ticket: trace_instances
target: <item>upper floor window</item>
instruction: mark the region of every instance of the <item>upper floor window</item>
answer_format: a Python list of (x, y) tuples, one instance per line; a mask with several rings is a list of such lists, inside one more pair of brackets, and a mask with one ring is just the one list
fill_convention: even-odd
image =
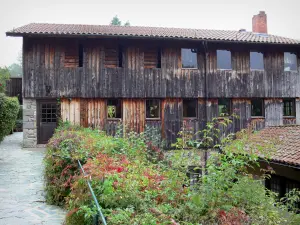
[(295, 104), (295, 100), (293, 99), (284, 99), (283, 102), (283, 116), (292, 116), (292, 117), (296, 116)]
[(284, 71), (297, 71), (297, 58), (296, 54), (291, 53), (289, 52), (285, 52), (284, 55)]
[(264, 100), (262, 99), (255, 99), (251, 100), (251, 116), (254, 117), (260, 117), (264, 116)]
[(230, 99), (222, 98), (224, 99), (219, 99), (218, 102), (218, 116), (220, 117), (229, 116), (231, 112), (231, 101)]
[(119, 99), (108, 99), (107, 102), (107, 118), (110, 119), (118, 118), (122, 118), (122, 113), (121, 100)]
[(161, 53), (160, 49), (156, 48), (152, 48), (150, 49), (146, 49), (144, 52), (144, 68), (161, 68)]
[(197, 61), (197, 51), (196, 51), (193, 49), (188, 49), (182, 48), (184, 49), (181, 49), (182, 68), (193, 69), (194, 69), (198, 68)]
[(183, 117), (186, 118), (196, 118), (197, 116), (197, 99), (183, 99)]
[(232, 69), (231, 54), (231, 52), (227, 50), (217, 50), (217, 69), (228, 69), (228, 70)]
[(257, 52), (250, 52), (250, 69), (253, 70), (264, 70), (264, 60), (263, 53)]
[(71, 68), (79, 67), (83, 67), (83, 46), (80, 44), (72, 43), (72, 42), (66, 45), (66, 46), (64, 58), (64, 67), (73, 67)]
[(157, 99), (149, 99), (147, 100), (146, 101), (146, 119), (159, 119), (160, 117), (160, 101)]
[(109, 68), (124, 67), (122, 66), (123, 62), (123, 50), (121, 46), (116, 46), (118, 47), (109, 48), (105, 48), (105, 61), (104, 63), (106, 68)]

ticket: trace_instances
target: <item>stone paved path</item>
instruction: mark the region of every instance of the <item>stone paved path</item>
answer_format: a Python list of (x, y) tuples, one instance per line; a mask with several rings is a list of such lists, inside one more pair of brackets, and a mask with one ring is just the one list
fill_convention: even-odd
[(45, 151), (46, 150), (41, 148), (37, 149), (22, 149), (21, 145), (22, 141), (22, 133), (18, 132), (6, 137), (0, 145), (0, 225), (58, 225), (63, 223), (65, 213), (61, 208), (45, 204), (43, 188), (43, 164), (42, 162)]

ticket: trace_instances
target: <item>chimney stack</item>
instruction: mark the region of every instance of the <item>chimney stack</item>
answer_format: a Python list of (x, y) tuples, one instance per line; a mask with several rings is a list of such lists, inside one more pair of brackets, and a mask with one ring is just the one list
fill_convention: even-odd
[(259, 14), (253, 16), (252, 21), (252, 31), (256, 33), (266, 33), (267, 35), (267, 16), (265, 12), (266, 11), (260, 11)]

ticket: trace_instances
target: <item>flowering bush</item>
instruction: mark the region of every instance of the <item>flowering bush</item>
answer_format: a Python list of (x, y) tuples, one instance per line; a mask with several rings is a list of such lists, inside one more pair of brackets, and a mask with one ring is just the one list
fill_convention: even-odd
[[(200, 162), (197, 145), (209, 146), (215, 142), (208, 137), (210, 133), (216, 134), (220, 132), (212, 130), (216, 124), (208, 123), (208, 128), (199, 136), (203, 138), (201, 143), (191, 135), (189, 129), (187, 136), (183, 128), (176, 144), (177, 152), (169, 155), (165, 154), (158, 142), (142, 134), (129, 133), (112, 137), (100, 131), (66, 125), (58, 129), (48, 145), (47, 154), (45, 158), (46, 168), (45, 176), (48, 203), (64, 204), (69, 211), (66, 218), (66, 225), (92, 224), (92, 218), (97, 212), (86, 183), (89, 180), (105, 216), (108, 224), (125, 225), (146, 225), (167, 224), (176, 225), (180, 224), (187, 225), (212, 224), (230, 225), (255, 224), (299, 224), (300, 217), (292, 211), (288, 211), (300, 198), (287, 196), (288, 207), (276, 201), (275, 194), (267, 190), (260, 181), (255, 179), (248, 171), (249, 166), (258, 166), (258, 149), (268, 151), (270, 146), (260, 146), (256, 143), (252, 146), (247, 143), (248, 137), (247, 131), (236, 135), (236, 140), (232, 142), (232, 134), (228, 139), (216, 144), (215, 147), (222, 147), (222, 151), (215, 151), (201, 168), (205, 171), (191, 189), (187, 181), (186, 172), (187, 167)], [(83, 176), (79, 171), (76, 159), (81, 161), (87, 175)], [(192, 156), (193, 160), (187, 159)]]

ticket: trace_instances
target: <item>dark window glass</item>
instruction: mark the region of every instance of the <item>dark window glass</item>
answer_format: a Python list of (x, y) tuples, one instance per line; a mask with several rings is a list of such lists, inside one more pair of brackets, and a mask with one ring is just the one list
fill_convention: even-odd
[(158, 100), (146, 100), (146, 118), (160, 118), (160, 101)]
[(217, 68), (220, 69), (232, 69), (231, 60), (231, 52), (226, 50), (217, 50)]
[(218, 115), (219, 117), (226, 116), (230, 115), (231, 106), (231, 102), (230, 99), (219, 99), (218, 102)]
[(263, 99), (253, 99), (255, 100), (251, 100), (251, 116), (255, 117), (256, 116), (264, 116), (264, 106), (263, 108), (264, 103)]
[(270, 190), (278, 194), (280, 194), (282, 192), (281, 181), (280, 177), (274, 176), (272, 176), (270, 180)]
[(182, 68), (197, 68), (197, 54), (196, 52), (192, 52), (192, 49), (181, 49), (182, 66)]
[(292, 99), (287, 99), (283, 100), (283, 116), (295, 116), (295, 101)]
[(197, 100), (195, 99), (184, 99), (183, 102), (183, 117), (190, 118), (198, 117), (197, 116)]
[(250, 52), (250, 69), (255, 70), (264, 70), (264, 66), (263, 53), (257, 52)]
[(121, 100), (117, 99), (110, 99), (108, 100), (107, 101), (107, 117), (110, 118), (121, 118), (122, 113), (121, 110)]
[(284, 71), (297, 71), (297, 58), (296, 54), (291, 53), (287, 52), (285, 52), (284, 55)]

